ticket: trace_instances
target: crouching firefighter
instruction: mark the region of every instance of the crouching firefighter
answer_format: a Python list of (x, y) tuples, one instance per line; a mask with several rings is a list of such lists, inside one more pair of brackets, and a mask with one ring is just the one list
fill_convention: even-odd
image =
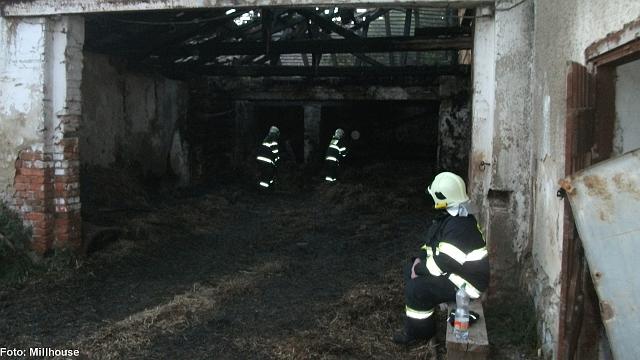
[(337, 179), (341, 160), (345, 158), (347, 153), (347, 149), (344, 145), (344, 132), (342, 129), (338, 128), (335, 132), (328, 146), (325, 158), (325, 182), (335, 182)]
[(478, 299), (487, 288), (489, 283), (489, 263), (485, 240), (475, 217), (470, 212), (469, 199), (466, 192), (464, 181), (458, 175), (448, 172), (443, 172), (437, 175), (427, 190), (435, 203), (435, 209), (442, 210), (429, 229), (424, 243), (421, 247), (418, 255), (414, 257), (404, 270), (405, 292), (405, 307), (406, 317), (403, 329), (395, 334), (392, 340), (396, 343), (408, 345), (420, 340), (428, 340), (435, 334), (436, 328), (434, 317), (434, 309), (438, 304), (455, 300), (456, 291), (464, 284), (465, 290), (471, 299)]
[(256, 159), (258, 163), (259, 177), (258, 181), (259, 187), (266, 189), (272, 187), (275, 181), (277, 169), (277, 165), (280, 158), (279, 156), (278, 141), (280, 133), (278, 128), (274, 126), (271, 126), (270, 130), (262, 142), (257, 152), (257, 157)]

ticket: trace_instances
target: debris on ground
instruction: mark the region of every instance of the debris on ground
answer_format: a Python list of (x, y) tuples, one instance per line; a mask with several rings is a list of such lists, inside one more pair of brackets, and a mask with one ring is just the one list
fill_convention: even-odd
[[(0, 294), (0, 343), (18, 347), (78, 348), (89, 359), (153, 358), (228, 359), (242, 358), (265, 359), (387, 359), (392, 358), (443, 359), (444, 346), (423, 344), (408, 348), (392, 344), (391, 335), (402, 326), (403, 298), (402, 267), (421, 241), (429, 221), (431, 205), (423, 192), (434, 171), (418, 162), (396, 163), (348, 169), (339, 183), (328, 185), (317, 181), (304, 188), (283, 180), (273, 192), (265, 193), (243, 183), (219, 182), (198, 188), (151, 192), (135, 175), (128, 178), (126, 172), (93, 172), (93, 191), (105, 191), (83, 200), (83, 218), (91, 224), (88, 230), (102, 229), (107, 240), (76, 262), (72, 275), (57, 277), (55, 271)], [(102, 186), (102, 181), (112, 182), (112, 186)]]

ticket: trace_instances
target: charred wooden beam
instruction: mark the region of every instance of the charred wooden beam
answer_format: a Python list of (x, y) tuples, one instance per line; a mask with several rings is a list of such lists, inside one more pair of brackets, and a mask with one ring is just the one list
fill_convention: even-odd
[[(403, 31), (404, 30), (403, 34), (405, 37), (410, 36), (411, 25), (412, 19), (412, 11), (411, 9), (407, 9), (405, 15), (404, 27)], [(401, 61), (401, 65), (406, 65), (408, 57), (407, 51), (402, 54)]]
[(361, 28), (368, 27), (370, 23), (382, 16), (389, 11), (391, 10), (389, 9), (376, 9), (376, 10), (362, 14), (358, 15), (358, 17), (363, 17), (366, 19), (365, 20), (356, 24), (352, 27), (349, 29), (354, 32), (360, 29)]
[(468, 8), (470, 9), (466, 9), (463, 15), (463, 19), (461, 23), (461, 27), (467, 29), (471, 29), (473, 25), (473, 22), (475, 14), (475, 9), (473, 8)]
[[(351, 40), (343, 39), (294, 40), (275, 41), (270, 44), (272, 51), (282, 54), (305, 53), (355, 53), (365, 52), (369, 53), (378, 52), (383, 53), (387, 52), (449, 50), (471, 49), (473, 45), (473, 38), (466, 36), (441, 39), (437, 38), (405, 37), (369, 38), (360, 38)], [(201, 59), (206, 58), (211, 58), (221, 55), (259, 55), (265, 53), (265, 44), (261, 42), (222, 42), (214, 44), (210, 47), (199, 51), (198, 55)]]
[(321, 66), (316, 69), (306, 66), (201, 66), (195, 65), (188, 68), (190, 72), (213, 76), (232, 76), (255, 77), (282, 76), (307, 76), (330, 77), (372, 77), (377, 78), (381, 76), (390, 76), (434, 77), (445, 75), (468, 76), (470, 73), (470, 65), (425, 66), (387, 67), (382, 75), (379, 69), (372, 67)]
[[(437, 86), (385, 86), (373, 85), (369, 86), (353, 85), (346, 85), (338, 87), (330, 86), (310, 86), (302, 87), (297, 84), (292, 85), (271, 85), (267, 88), (258, 88), (248, 89), (242, 88), (228, 89), (218, 95), (222, 98), (232, 98), (236, 100), (267, 101), (354, 101), (389, 100), (415, 101), (428, 100), (441, 100)], [(213, 93), (212, 97), (217, 96)]]
[[(232, 8), (254, 4), (263, 7), (289, 7), (300, 6), (300, 1), (288, 0), (267, 0), (256, 2), (242, 2), (235, 0), (204, 1), (186, 0), (156, 1), (132, 1), (96, 0), (92, 1), (80, 0), (9, 0), (0, 1), (0, 9), (4, 17), (23, 16), (45, 16), (61, 14), (76, 14), (110, 12), (122, 12), (147, 10), (198, 9), (205, 7), (216, 8)], [(420, 0), (411, 3), (426, 7), (442, 7), (449, 6), (457, 8), (468, 8), (494, 4), (494, 1), (484, 0)], [(335, 6), (338, 2), (351, 6), (391, 7), (400, 5), (397, 1), (387, 0), (359, 0), (346, 2), (331, 0), (316, 0), (305, 4), (316, 6)]]
[[(356, 33), (337, 24), (314, 11), (302, 9), (296, 11), (309, 19), (313, 22), (318, 24), (319, 26), (328, 31), (337, 33), (337, 34), (342, 36), (346, 39), (361, 39)], [(359, 59), (372, 65), (381, 66), (385, 65), (367, 56), (356, 51), (357, 52), (350, 52)]]
[[(385, 32), (387, 37), (391, 37), (391, 23), (390, 14), (385, 12), (384, 16), (385, 28)], [(391, 52), (387, 55), (389, 55), (389, 62), (391, 66), (395, 66), (395, 56), (396, 55)]]
[(272, 36), (273, 14), (270, 9), (264, 8), (261, 10), (262, 30), (262, 41), (265, 46), (265, 54), (269, 57), (271, 56), (270, 49), (271, 40)]
[(415, 36), (441, 37), (452, 37), (471, 34), (471, 29), (468, 27), (448, 26), (444, 27), (417, 27), (415, 30)]
[(163, 39), (161, 36), (159, 40), (151, 36), (147, 37), (147, 39), (150, 43), (138, 57), (137, 61), (153, 55), (166, 53), (172, 49), (177, 49), (183, 46), (185, 42), (187, 42), (197, 36), (201, 36), (215, 32), (218, 28), (226, 23), (230, 22), (246, 13), (243, 11), (239, 11), (231, 14), (227, 14), (204, 20), (197, 23), (195, 28), (186, 31), (180, 32), (175, 35), (170, 39)]

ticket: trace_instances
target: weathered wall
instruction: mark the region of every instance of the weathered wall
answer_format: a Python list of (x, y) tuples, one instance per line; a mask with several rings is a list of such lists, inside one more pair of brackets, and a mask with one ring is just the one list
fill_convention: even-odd
[(465, 178), (467, 175), (471, 137), (471, 114), (468, 96), (465, 95), (458, 99), (454, 98), (441, 100), (439, 111), (439, 124), (438, 165), (440, 170), (453, 172)]
[[(556, 345), (559, 315), (563, 204), (556, 196), (558, 180), (564, 177), (564, 150), (567, 61), (585, 62), (584, 52), (587, 46), (634, 19), (640, 14), (640, 2), (629, 0), (583, 2), (578, 0), (557, 1), (549, 0), (497, 1), (494, 14), (482, 9), (478, 9), (475, 27), (473, 120), (470, 168), (470, 191), (474, 199), (481, 207), (480, 218), (487, 228), (488, 244), (493, 261), (493, 289), (517, 284), (517, 278), (508, 276), (522, 270), (539, 312), (541, 338), (545, 355), (552, 356)], [(482, 170), (480, 162), (492, 162)]]
[(615, 92), (616, 96), (616, 117), (615, 132), (613, 152), (614, 156), (623, 154), (634, 149), (640, 148), (640, 60), (635, 60), (637, 61), (619, 66), (616, 70), (617, 79)]
[(186, 116), (188, 97), (187, 85), (181, 82), (155, 76), (132, 73), (122, 69), (114, 60), (110, 60), (107, 56), (89, 53), (85, 54), (84, 81), (82, 86), (84, 107), (80, 136), (81, 140), (80, 144), (83, 164), (108, 166), (118, 162), (140, 166), (146, 172), (161, 175), (167, 171), (168, 157), (176, 131)]
[(611, 32), (622, 29), (623, 25), (637, 18), (640, 14), (640, 2), (633, 0), (594, 0), (585, 2), (580, 0), (536, 0), (533, 48), (533, 65), (531, 81), (532, 99), (531, 117), (533, 121), (533, 165), (536, 170), (533, 185), (534, 207), (532, 246), (533, 268), (535, 272), (535, 281), (530, 282), (531, 290), (535, 294), (537, 307), (542, 315), (541, 322), (543, 349), (547, 355), (551, 353), (557, 339), (562, 241), (563, 202), (557, 198), (558, 180), (564, 177), (564, 142), (565, 134), (567, 61), (574, 61), (585, 64), (584, 52), (587, 46)]
[(495, 5), (495, 55), (494, 133), (491, 163), (487, 171), (491, 171), (491, 178), (486, 195), (489, 208), (489, 214), (486, 226), (490, 237), (489, 250), (493, 260), (490, 296), (496, 296), (518, 290), (520, 277), (528, 254), (530, 239), (531, 203), (531, 149), (532, 145), (530, 107), (530, 86), (533, 28), (533, 2), (525, 2), (511, 9), (512, 2), (502, 2)]
[(33, 227), (32, 248), (42, 253), (54, 247), (78, 247), (80, 243), (80, 211), (77, 137), (76, 132), (81, 111), (81, 95), (79, 88), (82, 72), (82, 48), (84, 41), (84, 19), (80, 17), (62, 17), (51, 18), (0, 19), (0, 135), (0, 198), (14, 206)]
[(505, 293), (518, 291), (520, 275), (530, 251), (531, 197), (531, 146), (530, 87), (533, 28), (533, 2), (524, 2), (512, 8), (510, 2), (500, 2), (495, 8), (480, 8), (476, 14), (474, 56), (474, 79), (472, 145), (469, 166), (469, 189), (472, 199), (479, 207), (479, 219), (485, 231), (492, 266), (491, 281), (489, 292), (490, 298), (499, 298)]
[(18, 156), (18, 152), (23, 149), (43, 150), (42, 132), (44, 128), (44, 87), (45, 65), (44, 61), (45, 21), (41, 19), (34, 19), (22, 21), (0, 17), (0, 198), (5, 201), (11, 201), (13, 194), (13, 185), (15, 173), (15, 162)]

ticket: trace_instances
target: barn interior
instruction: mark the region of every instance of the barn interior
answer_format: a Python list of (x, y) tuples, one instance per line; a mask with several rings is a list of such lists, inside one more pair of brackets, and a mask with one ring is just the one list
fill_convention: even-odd
[[(471, 79), (474, 9), (432, 8), (362, 8), (343, 6), (324, 8), (241, 8), (86, 14), (82, 87), (82, 121), (79, 129), (84, 260), (78, 264), (88, 271), (42, 285), (37, 291), (23, 293), (20, 307), (31, 303), (34, 314), (56, 314), (44, 320), (29, 323), (16, 314), (7, 321), (19, 346), (21, 333), (39, 334), (60, 342), (88, 346), (108, 359), (124, 352), (140, 357), (208, 358), (213, 353), (225, 358), (443, 358), (443, 347), (427, 343), (410, 349), (394, 346), (389, 338), (401, 325), (403, 308), (401, 270), (419, 244), (433, 214), (425, 188), (437, 171), (452, 171), (466, 177), (471, 133)], [(280, 127), (282, 160), (275, 189), (267, 194), (258, 190), (256, 178), (256, 150), (271, 125)], [(329, 139), (337, 127), (346, 130), (348, 153), (338, 183), (323, 183), (323, 159)], [(514, 349), (496, 337), (495, 345), (506, 353), (526, 356), (535, 342), (525, 337)], [(43, 306), (61, 310), (57, 312), (37, 310)]]

